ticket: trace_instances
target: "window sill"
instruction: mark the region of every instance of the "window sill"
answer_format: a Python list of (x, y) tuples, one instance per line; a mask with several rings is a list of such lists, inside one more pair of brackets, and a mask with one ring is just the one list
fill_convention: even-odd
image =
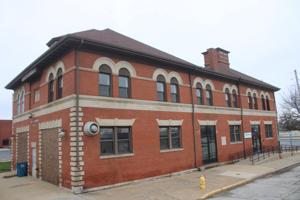
[(237, 141), (239, 142), (230, 142), (230, 144), (243, 144), (243, 142), (241, 141)]
[(185, 149), (181, 148), (177, 148), (175, 149), (168, 149), (160, 150), (160, 153), (164, 153), (171, 152), (183, 151)]
[(123, 154), (109, 155), (100, 156), (100, 159), (109, 159), (116, 158), (129, 157), (134, 156), (134, 153), (126, 153), (128, 154)]

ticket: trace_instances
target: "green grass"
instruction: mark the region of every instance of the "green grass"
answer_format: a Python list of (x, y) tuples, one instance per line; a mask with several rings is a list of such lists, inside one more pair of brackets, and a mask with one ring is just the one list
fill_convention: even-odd
[(10, 171), (11, 163), (12, 162), (0, 162), (0, 173), (3, 172), (5, 172)]

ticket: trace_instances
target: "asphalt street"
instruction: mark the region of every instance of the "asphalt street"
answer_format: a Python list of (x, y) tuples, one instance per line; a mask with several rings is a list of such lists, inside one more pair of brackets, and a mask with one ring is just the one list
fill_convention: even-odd
[(300, 200), (300, 166), (295, 168), (294, 168), (289, 171), (261, 179), (259, 179), (254, 182), (240, 187), (224, 193), (222, 193), (210, 199), (211, 200), (253, 200)]

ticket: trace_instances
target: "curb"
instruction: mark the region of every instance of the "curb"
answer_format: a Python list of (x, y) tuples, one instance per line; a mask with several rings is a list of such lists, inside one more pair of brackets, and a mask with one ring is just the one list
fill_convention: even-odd
[(263, 178), (267, 176), (279, 173), (282, 173), (300, 165), (300, 162), (296, 162), (298, 163), (294, 163), (288, 166), (283, 167), (278, 169), (273, 170), (264, 174), (256, 176), (252, 178), (246, 179), (233, 184), (229, 185), (223, 187), (209, 192), (203, 195), (199, 200), (203, 200), (213, 196), (219, 193), (227, 191), (249, 183), (255, 181), (255, 180)]

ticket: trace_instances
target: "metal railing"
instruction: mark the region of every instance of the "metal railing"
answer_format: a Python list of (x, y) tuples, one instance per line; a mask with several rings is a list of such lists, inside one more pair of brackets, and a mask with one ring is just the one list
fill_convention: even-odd
[(277, 154), (281, 157), (281, 153), (284, 152), (290, 152), (292, 156), (295, 152), (300, 151), (300, 146), (280, 145), (282, 146), (277, 145), (275, 146), (269, 146), (263, 147), (261, 151), (257, 152), (253, 152), (253, 149), (248, 149), (244, 152), (245, 151), (234, 152), (236, 153), (229, 154), (229, 160), (233, 163), (237, 162), (242, 159), (246, 159), (249, 158), (249, 161), (253, 164), (260, 161), (270, 157), (271, 156)]

